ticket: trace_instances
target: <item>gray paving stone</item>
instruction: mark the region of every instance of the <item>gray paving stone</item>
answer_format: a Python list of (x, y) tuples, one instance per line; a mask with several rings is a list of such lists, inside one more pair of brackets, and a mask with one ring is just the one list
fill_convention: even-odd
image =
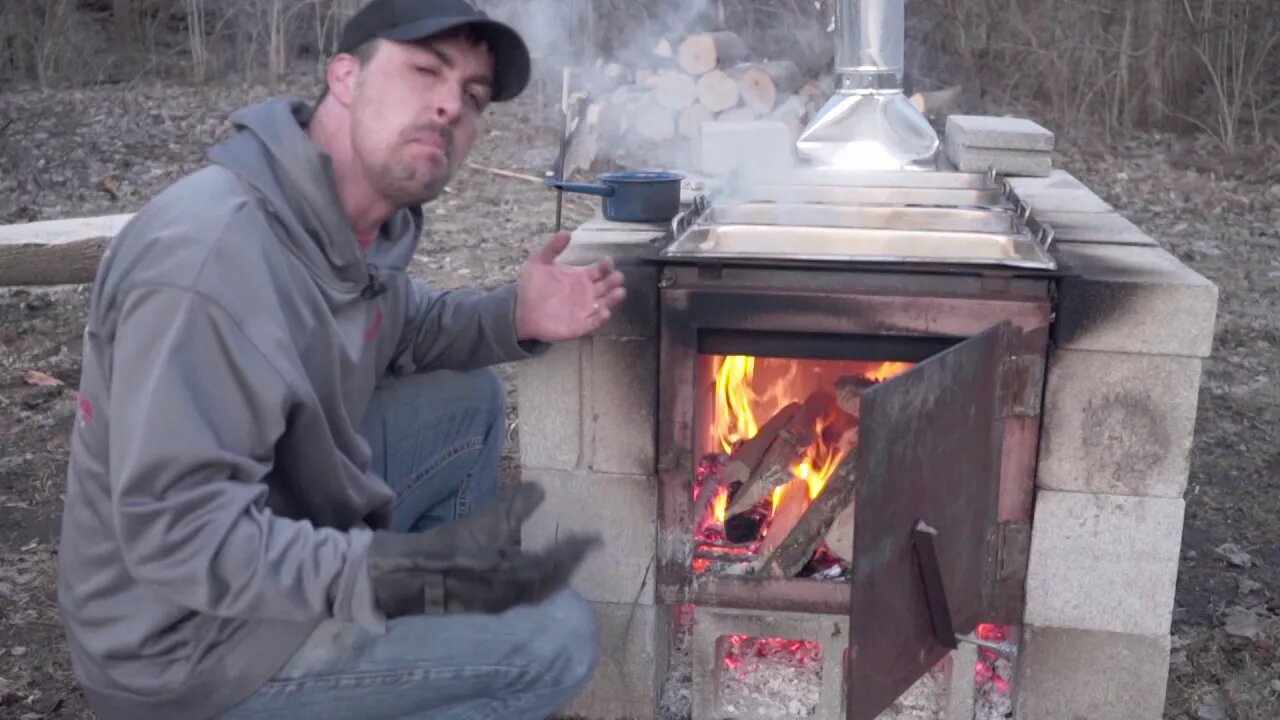
[(1157, 246), (1158, 242), (1131, 221), (1117, 212), (1098, 212), (1094, 213), (1053, 210), (1039, 210), (1035, 212), (1035, 219), (1050, 225), (1054, 231), (1055, 243), (1083, 243), (1125, 245)]
[(983, 148), (1050, 152), (1055, 148), (1055, 137), (1052, 132), (1035, 122), (1026, 118), (970, 115), (952, 115), (947, 118), (944, 136), (962, 146), (973, 148)]
[(1050, 152), (1021, 150), (1004, 150), (964, 146), (949, 138), (944, 143), (946, 156), (957, 169), (963, 172), (985, 173), (994, 167), (996, 172), (1003, 175), (1047, 177), (1052, 169), (1052, 157)]

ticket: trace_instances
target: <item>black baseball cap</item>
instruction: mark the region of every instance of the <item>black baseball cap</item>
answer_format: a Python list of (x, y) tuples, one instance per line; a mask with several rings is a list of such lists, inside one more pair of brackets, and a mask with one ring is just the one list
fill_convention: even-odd
[(517, 30), (492, 18), (465, 0), (370, 0), (344, 26), (337, 49), (339, 53), (352, 51), (369, 40), (377, 38), (406, 42), (418, 41), (461, 26), (472, 26), (486, 42), (494, 58), (494, 102), (514, 99), (527, 87), (531, 73), (531, 60), (527, 46)]

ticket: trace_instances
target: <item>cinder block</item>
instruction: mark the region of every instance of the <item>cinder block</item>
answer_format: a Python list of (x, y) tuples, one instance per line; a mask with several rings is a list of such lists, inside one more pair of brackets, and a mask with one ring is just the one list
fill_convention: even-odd
[(1079, 275), (1061, 280), (1055, 332), (1056, 343), (1063, 348), (1200, 357), (1211, 355), (1219, 293), (1217, 286), (1163, 249), (1085, 244), (1064, 244), (1059, 246), (1059, 255), (1067, 269)]
[(570, 245), (559, 260), (565, 264), (579, 266), (590, 264), (606, 257), (612, 259), (615, 268), (623, 274), (627, 296), (611, 317), (594, 335), (616, 337), (656, 337), (658, 318), (658, 270), (656, 266), (641, 262), (639, 258), (654, 249), (655, 243), (663, 239), (666, 229), (665, 225), (616, 223), (597, 219), (588, 222), (573, 232)]
[(1061, 350), (1050, 355), (1042, 413), (1041, 451), (1037, 471), (1037, 486), (1047, 489), (1132, 496), (1181, 498), (1186, 488), (1196, 415), (1201, 362), (1198, 358)]
[[(746, 635), (753, 638), (783, 638), (818, 642), (822, 649), (821, 687), (815, 714), (807, 716), (813, 720), (842, 720), (844, 716), (843, 660), (848, 641), (848, 618), (843, 616), (772, 612), (753, 612), (700, 606), (695, 611), (692, 642), (693, 684), (693, 717), (699, 720), (745, 720), (757, 716), (744, 714), (727, 715), (721, 705), (719, 694), (719, 670), (722, 665), (717, 641), (725, 635)], [(746, 709), (738, 708), (740, 714)]]
[(547, 547), (558, 537), (571, 532), (596, 531), (602, 536), (604, 544), (585, 560), (572, 579), (571, 586), (588, 600), (595, 602), (638, 603), (651, 605), (655, 602), (656, 562), (657, 481), (651, 476), (616, 475), (525, 469), (522, 473), (523, 480), (538, 483), (546, 492), (546, 499), (524, 526), (522, 532), (522, 546), (537, 549)]
[(1149, 635), (1168, 635), (1170, 629), (1185, 506), (1181, 499), (1140, 498), (1047, 491), (1038, 491), (1027, 578), (1025, 623), (1039, 626)]
[(517, 368), (517, 393), (521, 464), (526, 468), (648, 474), (655, 470), (656, 436), (657, 350), (654, 338), (619, 338), (599, 336), (558, 344), (543, 356), (520, 363)]
[(568, 470), (578, 468), (582, 459), (584, 414), (582, 410), (584, 389), (582, 385), (584, 345), (589, 345), (590, 339), (555, 344), (543, 355), (516, 364), (516, 388), (519, 429), (520, 460), (523, 467)]
[(651, 474), (656, 470), (657, 398), (657, 348), (655, 339), (627, 339), (596, 337), (591, 339), (591, 428), (589, 436), (592, 443), (590, 468), (599, 472)]
[(668, 609), (662, 606), (609, 603), (594, 603), (600, 630), (599, 660), (596, 671), (587, 687), (560, 715), (589, 720), (646, 720), (659, 717), (658, 704), (662, 678), (666, 672), (670, 634), (667, 621)]
[[(1014, 688), (1016, 717), (1029, 719), (1158, 720), (1163, 717), (1168, 679), (1170, 639), (1166, 633), (1154, 636), (1028, 626), (1024, 630)], [(1142, 592), (1136, 584), (1131, 591)]]
[(983, 148), (1048, 152), (1053, 150), (1055, 138), (1052, 132), (1035, 122), (1025, 118), (969, 115), (952, 115), (947, 118), (945, 136), (959, 145), (974, 148)]
[(1135, 245), (1156, 247), (1158, 243), (1140, 228), (1123, 216), (1115, 212), (1081, 212), (1073, 210), (1064, 211), (1047, 209), (1035, 210), (1035, 219), (1050, 225), (1054, 231), (1055, 242), (1070, 243), (1094, 243), (1118, 245)]

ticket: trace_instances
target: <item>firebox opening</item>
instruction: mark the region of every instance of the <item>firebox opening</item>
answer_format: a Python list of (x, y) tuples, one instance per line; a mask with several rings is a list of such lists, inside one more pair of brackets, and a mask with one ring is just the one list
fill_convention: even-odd
[(695, 573), (847, 581), (853, 553), (853, 507), (849, 472), (858, 440), (860, 395), (867, 389), (900, 374), (958, 341), (946, 338), (835, 335), (724, 331), (701, 331), (699, 337), (695, 421), (695, 471), (692, 480), (695, 546), (691, 567)]
[(753, 637), (746, 635), (725, 635), (717, 639), (716, 695), (717, 699), (715, 717), (740, 719), (753, 718), (808, 717), (816, 714), (822, 686), (823, 648), (819, 642), (778, 637)]

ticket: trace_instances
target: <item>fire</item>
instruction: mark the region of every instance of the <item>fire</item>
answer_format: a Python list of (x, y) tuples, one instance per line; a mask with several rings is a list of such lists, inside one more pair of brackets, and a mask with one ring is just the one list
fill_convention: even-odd
[[(770, 377), (762, 389), (756, 381), (757, 357), (736, 355), (718, 357), (716, 368), (714, 438), (724, 453), (731, 453), (736, 444), (753, 436), (759, 431), (760, 425), (788, 403), (803, 402), (811, 389), (797, 381), (798, 362), (786, 361), (785, 369), (775, 377)], [(835, 418), (824, 416), (816, 421), (815, 433), (819, 440), (791, 469), (794, 477), (805, 480), (810, 500), (815, 499), (851, 448), (831, 442), (823, 436), (823, 431)], [(896, 362), (860, 363), (866, 367), (860, 375), (876, 382), (886, 380), (910, 369), (911, 363)], [(715, 519), (722, 524), (728, 500), (726, 489), (722, 488), (714, 503)], [(775, 510), (783, 498), (785, 485), (773, 490), (772, 505)]]

